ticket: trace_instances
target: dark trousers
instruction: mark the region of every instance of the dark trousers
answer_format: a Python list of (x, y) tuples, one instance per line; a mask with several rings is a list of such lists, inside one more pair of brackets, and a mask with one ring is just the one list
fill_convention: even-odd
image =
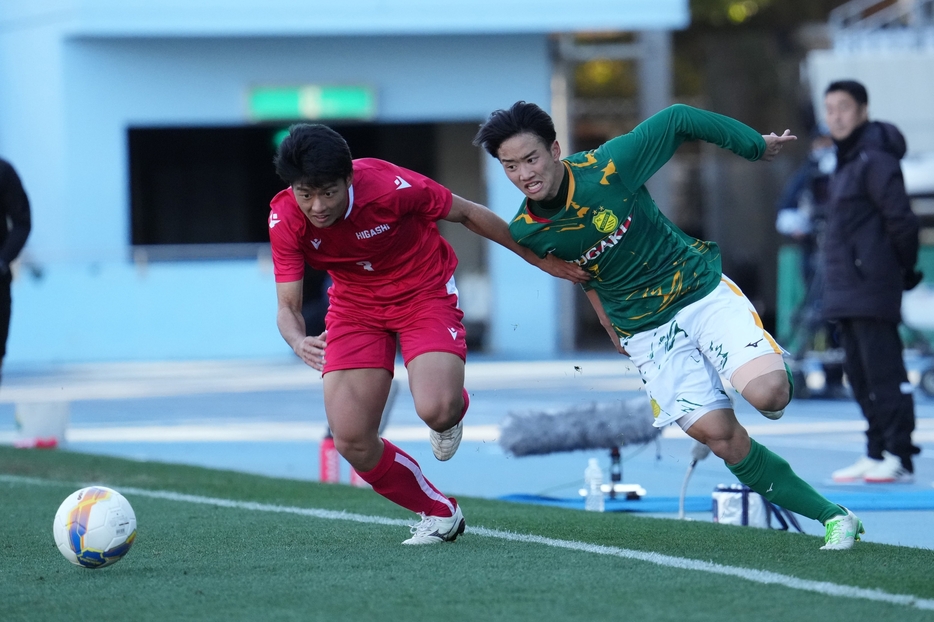
[(844, 369), (857, 400), (868, 423), (867, 436), (867, 453), (870, 458), (881, 459), (883, 450), (899, 457), (906, 468), (913, 471), (911, 457), (917, 451), (910, 441), (915, 425), (914, 405), (903, 357), (903, 346), (895, 323), (881, 320), (864, 318), (850, 318), (839, 320), (840, 337), (845, 353)]
[(11, 284), (8, 276), (0, 274), (0, 365), (5, 355), (11, 312)]

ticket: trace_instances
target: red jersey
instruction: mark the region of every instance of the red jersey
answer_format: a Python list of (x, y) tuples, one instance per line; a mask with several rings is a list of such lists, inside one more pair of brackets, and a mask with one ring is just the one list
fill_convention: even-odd
[(269, 231), (276, 282), (291, 282), (303, 279), (305, 262), (316, 269), (325, 270), (331, 275), (330, 304), (371, 307), (403, 303), (427, 291), (441, 291), (453, 275), (457, 262), (454, 251), (437, 229), (436, 221), (445, 217), (451, 209), (452, 193), (445, 187), (422, 175), (382, 160), (364, 158), (353, 161), (353, 182), (349, 190), (349, 206), (342, 220), (327, 228), (314, 227), (299, 208), (291, 188), (280, 191), (271, 202)]

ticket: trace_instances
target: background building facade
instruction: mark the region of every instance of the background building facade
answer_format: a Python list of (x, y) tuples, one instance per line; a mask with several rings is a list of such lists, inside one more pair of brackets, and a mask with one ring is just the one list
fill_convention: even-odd
[[(0, 152), (18, 168), (33, 206), (33, 231), (14, 284), (14, 315), (7, 360), (9, 364), (76, 361), (274, 356), (288, 350), (276, 331), (274, 284), (264, 230), (269, 198), (279, 186), (270, 166), (276, 135), (294, 121), (317, 117), (347, 133), (356, 156), (384, 157), (430, 174), (467, 198), (482, 201), (508, 219), (522, 198), (490, 159), (469, 144), (474, 130), (493, 110), (523, 99), (551, 107), (554, 72), (552, 33), (575, 31), (663, 31), (688, 25), (687, 0), (631, 0), (584, 11), (555, 0), (444, 3), (427, 0), (325, 2), (286, 0), (264, 1), (16, 0), (0, 4)], [(458, 275), (468, 317), (484, 332), (487, 351), (508, 355), (550, 355), (560, 350), (562, 316), (560, 284), (500, 248), (490, 247), (452, 230), (450, 234), (462, 260)], [(270, 112), (269, 106), (289, 106), (289, 96), (299, 103), (296, 114)]]

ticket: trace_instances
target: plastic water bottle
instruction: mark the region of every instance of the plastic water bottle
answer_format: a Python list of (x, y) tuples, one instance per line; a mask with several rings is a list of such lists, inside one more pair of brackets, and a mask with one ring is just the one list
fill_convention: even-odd
[(364, 488), (369, 488), (370, 484), (364, 480), (354, 468), (350, 466), (350, 485), (355, 487)]
[(603, 512), (605, 508), (605, 503), (602, 489), (603, 477), (603, 473), (596, 458), (590, 458), (588, 465), (584, 473), (584, 483), (586, 492), (585, 503), (585, 511)]

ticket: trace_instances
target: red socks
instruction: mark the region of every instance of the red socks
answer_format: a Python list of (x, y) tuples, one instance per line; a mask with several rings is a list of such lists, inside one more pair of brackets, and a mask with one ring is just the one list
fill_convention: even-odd
[[(384, 450), (379, 462), (373, 470), (358, 473), (361, 478), (372, 486), (374, 491), (400, 506), (417, 513), (422, 513), (429, 516), (446, 517), (452, 516), (454, 512), (454, 502), (436, 489), (424, 476), (417, 462), (410, 456), (387, 440), (383, 438)], [(465, 390), (465, 409), (466, 413), (467, 394)]]
[[(448, 517), (453, 515), (455, 506), (454, 501), (448, 498), (435, 488), (424, 476), (418, 463), (410, 456), (387, 440), (382, 438), (384, 449), (383, 453), (377, 465), (371, 471), (357, 472), (361, 478), (372, 486), (374, 491), (400, 506), (417, 513), (422, 513), (429, 516)], [(464, 405), (461, 416), (461, 420), (469, 408), (469, 395), (465, 387), (463, 391)]]

